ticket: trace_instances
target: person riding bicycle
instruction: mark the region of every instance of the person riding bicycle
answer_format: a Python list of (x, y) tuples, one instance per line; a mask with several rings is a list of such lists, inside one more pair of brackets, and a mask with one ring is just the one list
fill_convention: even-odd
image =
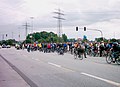
[(116, 58), (118, 58), (120, 52), (120, 48), (117, 42), (114, 42), (112, 45), (111, 52), (112, 50), (112, 58), (115, 58), (116, 61)]
[(76, 41), (74, 44), (74, 53), (77, 54), (78, 43)]
[(77, 48), (78, 47), (78, 43), (76, 41), (74, 44), (74, 48)]
[(100, 43), (99, 49), (100, 53), (100, 57), (104, 56), (103, 55), (103, 52), (105, 48), (104, 43), (103, 41), (101, 42)]
[[(79, 42), (77, 49), (78, 53), (78, 57), (81, 57), (82, 53), (83, 55), (85, 51), (85, 47), (81, 44)], [(86, 59), (86, 55), (84, 55), (85, 57)]]

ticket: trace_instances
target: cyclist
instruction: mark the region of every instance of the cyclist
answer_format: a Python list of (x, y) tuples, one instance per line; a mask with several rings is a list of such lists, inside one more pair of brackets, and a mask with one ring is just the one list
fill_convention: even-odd
[(42, 44), (40, 43), (39, 42), (38, 47), (39, 51), (42, 51)]
[(116, 59), (112, 62), (115, 62), (117, 57), (119, 56), (120, 48), (117, 42), (114, 42), (112, 45), (111, 52), (112, 50), (112, 58)]
[(74, 44), (74, 54), (77, 54), (78, 43), (76, 41)]
[(104, 45), (103, 40), (100, 44), (99, 49), (100, 53), (100, 57), (102, 57), (104, 49), (105, 48)]
[(76, 41), (74, 44), (74, 48), (77, 49), (78, 45), (78, 43)]
[(86, 58), (85, 52), (85, 48), (84, 45), (83, 45), (79, 43), (77, 49), (78, 53), (78, 57), (82, 57), (80, 56), (84, 54), (85, 58)]

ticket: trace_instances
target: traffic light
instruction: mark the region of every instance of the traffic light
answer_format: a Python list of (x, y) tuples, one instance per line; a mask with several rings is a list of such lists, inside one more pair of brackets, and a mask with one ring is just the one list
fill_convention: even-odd
[(84, 31), (86, 31), (86, 27), (84, 27)]
[(78, 31), (78, 27), (76, 27), (76, 31)]

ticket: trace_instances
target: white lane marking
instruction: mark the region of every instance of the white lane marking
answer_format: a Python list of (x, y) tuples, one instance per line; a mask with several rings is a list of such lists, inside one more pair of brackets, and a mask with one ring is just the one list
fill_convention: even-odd
[(74, 70), (68, 68), (62, 67), (63, 69), (68, 71), (75, 72)]
[(110, 80), (104, 79), (103, 78), (92, 75), (85, 73), (82, 72), (81, 74), (94, 78), (100, 80), (111, 84), (116, 86), (120, 87), (120, 83), (115, 82)]
[(48, 62), (48, 64), (61, 68), (61, 66), (50, 62)]
[(37, 59), (31, 58), (34, 60), (39, 61), (39, 59)]
[(34, 59), (33, 57), (32, 59)]
[(37, 61), (39, 61), (39, 59), (34, 59)]

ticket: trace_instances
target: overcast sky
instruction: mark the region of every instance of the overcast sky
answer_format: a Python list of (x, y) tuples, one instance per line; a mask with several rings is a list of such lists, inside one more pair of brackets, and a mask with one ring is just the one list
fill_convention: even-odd
[[(17, 40), (24, 40), (25, 38), (25, 26), (22, 26), (27, 22), (30, 26), (28, 29), (28, 33), (34, 32), (47, 31), (51, 31), (57, 33), (58, 33), (57, 26), (57, 20), (54, 18), (52, 18), (58, 15), (53, 12), (56, 12), (59, 7), (62, 11), (60, 11), (66, 15), (61, 16), (66, 19), (62, 21), (62, 28), (61, 32), (66, 34), (68, 37), (69, 38), (83, 38), (84, 35), (86, 35), (88, 39), (92, 40), (97, 37), (101, 37), (101, 33), (98, 31), (87, 30), (86, 32), (81, 28), (86, 27), (89, 29), (97, 29), (102, 31), (104, 37), (108, 39), (111, 38), (119, 38), (120, 40), (120, 30), (119, 32), (120, 26), (120, 0), (0, 0), (0, 40), (5, 39), (14, 38)], [(75, 27), (77, 26), (79, 27), (79, 31), (77, 32), (75, 31)], [(33, 19), (30, 17), (34, 17)], [(33, 29), (32, 31), (32, 27), (33, 25)], [(19, 35), (20, 33), (20, 37), (19, 39)], [(7, 33), (7, 38), (6, 36)]]

